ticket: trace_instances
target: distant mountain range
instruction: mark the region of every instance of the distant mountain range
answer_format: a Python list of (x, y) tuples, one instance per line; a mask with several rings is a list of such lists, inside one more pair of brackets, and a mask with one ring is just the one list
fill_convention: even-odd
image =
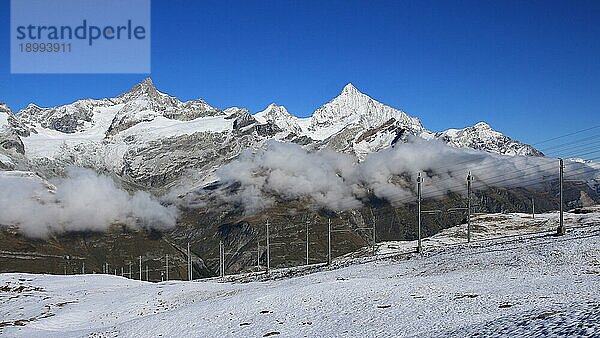
[(258, 148), (271, 139), (300, 144), (310, 149), (328, 148), (340, 152), (353, 154), (362, 159), (369, 154), (405, 141), (411, 135), (429, 140), (438, 139), (454, 147), (463, 147), (510, 155), (543, 156), (541, 152), (531, 146), (514, 140), (494, 130), (484, 122), (462, 129), (451, 129), (438, 133), (427, 130), (417, 118), (373, 99), (350, 84), (346, 85), (339, 95), (313, 112), (309, 118), (299, 118), (291, 115), (284, 106), (273, 103), (260, 112), (253, 114), (246, 109), (236, 107), (221, 109), (213, 107), (201, 99), (185, 102), (157, 90), (151, 79), (146, 79), (127, 92), (114, 98), (80, 100), (64, 106), (44, 108), (31, 104), (15, 114), (4, 104), (0, 104), (0, 168), (4, 170), (31, 170), (47, 175), (59, 174), (68, 165), (83, 166), (114, 175), (138, 187), (161, 190), (176, 183), (192, 168), (197, 179), (209, 178), (215, 169), (234, 158), (245, 148)]

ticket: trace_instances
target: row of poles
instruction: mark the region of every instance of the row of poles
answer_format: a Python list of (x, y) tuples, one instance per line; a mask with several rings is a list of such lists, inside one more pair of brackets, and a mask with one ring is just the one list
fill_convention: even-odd
[[(121, 269), (120, 276), (127, 276), (131, 279), (133, 279), (132, 262), (128, 263), (129, 270), (127, 273), (122, 265), (120, 271)], [(143, 272), (142, 263), (142, 256), (138, 256), (139, 262), (139, 280), (144, 280), (142, 277)], [(105, 262), (103, 266), (103, 274), (110, 274), (110, 266), (108, 262)], [(149, 279), (149, 269), (148, 265), (145, 265), (145, 279), (147, 282)], [(117, 269), (114, 269), (114, 275), (118, 275)], [(168, 260), (167, 261), (167, 272), (168, 270)], [(83, 270), (82, 273), (86, 273)], [(168, 259), (168, 254), (166, 258)], [(167, 274), (168, 277), (168, 271)]]
[[(564, 174), (564, 162), (562, 158), (559, 158), (559, 225), (557, 229), (557, 235), (564, 235), (566, 232), (566, 228), (564, 224), (563, 188)], [(424, 180), (419, 171), (417, 179), (418, 219), (418, 244), (417, 251), (422, 254), (421, 223), (421, 217), (422, 213), (421, 206), (422, 194), (421, 186)], [(473, 176), (469, 170), (466, 180), (467, 180), (467, 242), (471, 243), (471, 206), (472, 208), (471, 199)], [(535, 219), (535, 201), (533, 197), (531, 200), (532, 208), (532, 218)], [(452, 208), (455, 210), (463, 208)]]
[[(193, 262), (190, 248), (190, 244), (188, 241), (187, 246), (186, 264), (187, 276), (187, 280), (190, 281), (193, 279)], [(170, 269), (169, 264), (169, 256), (167, 253), (165, 256), (165, 262), (164, 271), (161, 271), (161, 281), (169, 281), (169, 273)], [(124, 270), (124, 267), (121, 267), (121, 276), (129, 275), (129, 278), (133, 279), (132, 268), (132, 264), (130, 261), (129, 266), (129, 271), (127, 274)], [(142, 277), (143, 270), (142, 267), (142, 256), (139, 256), (139, 280), (143, 280)], [(110, 267), (107, 261), (103, 266), (103, 273), (108, 274), (110, 273)], [(145, 266), (145, 280), (149, 282), (149, 268), (147, 264)], [(82, 267), (82, 274), (85, 274), (85, 261)], [(118, 274), (117, 269), (114, 269), (114, 274), (117, 275)]]
[[(418, 239), (417, 250), (418, 254), (423, 252), (422, 239), (422, 214), (427, 213), (440, 212), (438, 211), (423, 211), (421, 207), (422, 197), (422, 186), (424, 179), (421, 173), (418, 173), (417, 180), (418, 228), (417, 233)], [(471, 199), (473, 175), (469, 172), (466, 179), (467, 183), (467, 208), (456, 208), (448, 209), (449, 211), (462, 210), (467, 210), (467, 242), (471, 243)], [(557, 235), (564, 235), (566, 232), (563, 215), (563, 190), (564, 164), (562, 159), (559, 159), (560, 174), (559, 175), (559, 189), (560, 207), (559, 226), (557, 230)], [(269, 221), (267, 220), (265, 225), (266, 239), (265, 247), (266, 255), (266, 262), (265, 271), (268, 275), (271, 271), (271, 238)], [(327, 224), (327, 265), (330, 265), (332, 261), (332, 233), (337, 232), (350, 231), (348, 230), (334, 230), (332, 227), (331, 218), (329, 218)], [(219, 241), (219, 274), (222, 279), (225, 275), (225, 256), (233, 253), (226, 253), (223, 241)], [(187, 246), (187, 279), (191, 281), (193, 278), (193, 268), (190, 244), (188, 241)], [(310, 221), (307, 219), (306, 224), (305, 242), (306, 248), (306, 265), (310, 265), (310, 257), (309, 253), (310, 243), (309, 230), (310, 232)], [(372, 227), (366, 228), (358, 228), (364, 230), (372, 230), (372, 254), (376, 255), (376, 220), (374, 215), (371, 210), (373, 221)], [(165, 254), (165, 267), (164, 274), (161, 270), (161, 281), (165, 280), (169, 281), (169, 255)], [(259, 239), (257, 249), (257, 266), (260, 270), (261, 248)], [(142, 256), (139, 256), (139, 280), (142, 280)], [(110, 274), (110, 267), (107, 261), (103, 266), (103, 273)], [(149, 281), (149, 269), (147, 263), (145, 266), (145, 280)], [(132, 270), (132, 262), (130, 262), (128, 276), (133, 279)], [(532, 217), (535, 218), (535, 205), (532, 197)], [(85, 262), (83, 260), (81, 273), (85, 275)], [(123, 267), (121, 267), (121, 277), (126, 275)], [(114, 268), (114, 274), (117, 275), (117, 270)]]
[[(422, 197), (422, 185), (424, 181), (422, 173), (418, 173), (417, 180), (418, 228), (417, 235), (418, 235), (417, 252), (423, 253), (422, 238), (422, 213), (436, 212), (434, 211), (423, 211), (421, 207)], [(454, 208), (448, 211), (467, 210), (467, 243), (471, 242), (472, 238), (471, 234), (472, 226), (471, 222), (472, 206), (471, 200), (473, 175), (470, 170), (466, 178), (467, 188), (467, 208)], [(557, 235), (563, 235), (567, 232), (564, 223), (563, 192), (564, 166), (563, 159), (559, 159), (559, 197), (560, 201), (559, 218), (559, 225), (557, 229)], [(269, 274), (271, 269), (270, 260), (270, 234), (269, 221), (267, 220), (265, 225), (266, 241), (266, 267), (265, 272)], [(337, 231), (332, 229), (331, 218), (328, 218), (327, 246), (327, 264), (330, 265), (332, 261), (332, 233)], [(219, 261), (219, 269), (221, 278), (225, 277), (225, 254), (223, 242), (220, 240), (219, 247), (220, 256)], [(376, 233), (375, 218), (373, 214), (373, 224), (371, 228), (360, 228), (363, 229), (372, 229), (372, 254), (376, 255)], [(306, 265), (309, 265), (309, 221), (306, 222)], [(260, 242), (259, 240), (257, 252), (257, 265), (260, 269)], [(532, 218), (535, 219), (535, 202), (532, 197)], [(345, 230), (336, 230), (340, 232)]]
[[(269, 220), (267, 220), (265, 224), (265, 233), (266, 237), (265, 244), (265, 252), (266, 260), (265, 271), (268, 275), (271, 271), (271, 246), (278, 243), (271, 243), (271, 232)], [(330, 265), (332, 261), (332, 233), (348, 231), (350, 230), (333, 230), (332, 225), (331, 218), (328, 218), (327, 245), (327, 265)], [(225, 275), (225, 256), (229, 254), (236, 254), (234, 253), (225, 252), (225, 247), (222, 239), (219, 243), (219, 275), (222, 279)], [(306, 220), (305, 237), (305, 264), (310, 265), (310, 239), (309, 235), (310, 231), (310, 221)], [(373, 228), (358, 228), (361, 229), (365, 229), (372, 230), (372, 253), (374, 256), (376, 252), (375, 223), (375, 219), (373, 219)], [(260, 239), (257, 246), (257, 269), (261, 268), (260, 262), (261, 258), (261, 250)]]
[[(421, 217), (423, 213), (434, 212), (421, 210), (422, 192), (421, 186), (424, 181), (422, 174), (418, 172), (417, 181), (417, 203), (418, 215), (417, 228), (417, 253), (423, 253), (422, 235), (421, 228)], [(472, 209), (471, 199), (473, 176), (469, 170), (467, 177), (467, 208), (454, 208), (448, 211), (467, 210), (467, 243), (471, 243), (471, 207)], [(559, 188), (560, 208), (559, 225), (557, 231), (557, 235), (563, 235), (567, 232), (564, 224), (563, 205), (563, 189), (564, 167), (563, 159), (559, 159), (559, 166), (560, 170), (559, 181)], [(269, 222), (267, 219), (265, 226), (266, 240), (266, 267), (265, 272), (268, 274), (271, 270), (271, 250)], [(225, 254), (223, 241), (219, 241), (219, 274), (221, 278), (225, 278)], [(332, 230), (331, 223), (331, 217), (327, 222), (327, 265), (331, 264), (332, 257), (331, 250), (331, 234), (337, 230)], [(361, 228), (372, 230), (372, 254), (376, 255), (376, 236), (375, 217), (372, 213), (373, 217), (373, 226), (370, 228)], [(309, 220), (306, 223), (306, 265), (309, 265)], [(260, 269), (260, 242), (259, 240), (257, 252), (257, 265)], [(531, 198), (532, 218), (535, 219), (535, 200)]]

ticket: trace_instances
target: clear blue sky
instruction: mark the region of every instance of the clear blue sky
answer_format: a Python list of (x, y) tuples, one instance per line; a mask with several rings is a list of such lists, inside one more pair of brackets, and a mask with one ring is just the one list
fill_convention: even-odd
[[(152, 71), (151, 76), (159, 89), (184, 100), (202, 98), (212, 105), (221, 108), (236, 105), (259, 111), (272, 102), (283, 104), (295, 115), (305, 116), (336, 95), (346, 83), (351, 82), (364, 92), (381, 101), (421, 118), (426, 127), (435, 131), (453, 127), (463, 127), (484, 120), (511, 137), (528, 142), (534, 142), (600, 123), (600, 1), (308, 1), (182, 1), (152, 0)], [(17, 111), (31, 102), (44, 106), (66, 104), (79, 98), (116, 96), (149, 75), (9, 75), (9, 0), (0, 0), (0, 99)]]

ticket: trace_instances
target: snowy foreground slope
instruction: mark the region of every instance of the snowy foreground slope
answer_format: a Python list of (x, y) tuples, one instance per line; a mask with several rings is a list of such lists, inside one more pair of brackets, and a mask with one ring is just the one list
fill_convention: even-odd
[[(464, 225), (449, 229), (424, 242), (426, 249), (424, 256), (402, 253), (414, 243), (381, 243), (379, 259), (364, 258), (336, 261), (333, 267), (314, 266), (310, 268), (314, 273), (290, 270), (284, 275), (296, 275), (290, 278), (279, 277), (262, 281), (221, 283), (217, 281), (146, 283), (108, 275), (58, 276), (21, 274), (0, 274), (0, 335), (30, 337), (45, 336), (179, 336), (200, 337), (235, 336), (243, 337), (282, 336), (328, 337), (333, 336), (404, 336), (537, 335), (599, 336), (600, 330), (600, 212), (589, 214), (566, 214), (567, 235), (557, 238), (545, 230), (554, 228), (557, 214), (538, 215), (534, 221), (524, 214), (482, 215), (476, 219), (474, 242), (470, 245), (458, 243), (464, 237)], [(484, 239), (492, 236), (505, 236), (497, 239)]]

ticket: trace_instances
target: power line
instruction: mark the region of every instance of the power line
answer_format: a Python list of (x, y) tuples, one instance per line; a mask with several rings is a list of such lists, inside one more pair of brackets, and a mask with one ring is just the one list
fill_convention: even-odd
[(537, 145), (546, 143), (552, 141), (564, 138), (570, 136), (582, 133), (588, 131), (600, 128), (600, 124), (596, 126), (590, 127), (588, 128), (576, 131), (566, 134), (548, 139), (534, 143), (531, 144), (533, 145)]
[[(594, 143), (598, 141), (598, 137), (597, 135), (593, 135), (588, 137), (568, 142), (562, 143), (564, 144), (555, 145), (545, 148), (542, 149), (545, 151), (556, 149), (569, 148), (576, 144), (585, 144)], [(586, 142), (588, 141), (593, 141), (591, 142)]]

